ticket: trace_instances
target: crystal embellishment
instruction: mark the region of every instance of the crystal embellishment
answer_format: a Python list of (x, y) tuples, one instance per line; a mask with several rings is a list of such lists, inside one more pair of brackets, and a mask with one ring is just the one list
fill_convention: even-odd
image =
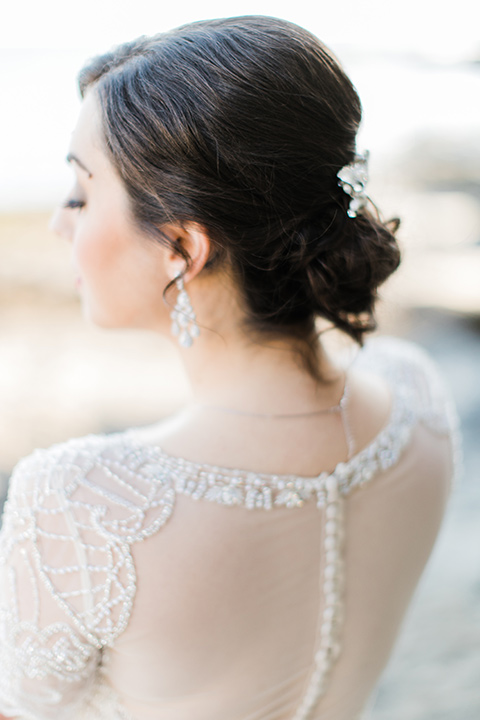
[(368, 165), (369, 151), (363, 153), (357, 154), (353, 162), (343, 167), (337, 174), (338, 184), (350, 198), (349, 207), (347, 211), (348, 216), (352, 218), (356, 217), (359, 211), (366, 206), (368, 199), (366, 193), (366, 187), (369, 179), (368, 170)]
[(172, 320), (171, 331), (174, 336), (178, 337), (179, 344), (185, 348), (191, 347), (194, 339), (200, 336), (200, 330), (196, 320), (196, 316), (191, 304), (190, 298), (184, 286), (183, 278), (180, 275), (175, 281), (179, 292), (177, 298), (176, 304), (170, 315)]
[[(88, 687), (87, 707), (95, 709), (95, 717), (129, 717), (102, 679), (102, 670), (109, 649), (127, 627), (136, 592), (136, 576), (131, 547), (158, 532), (173, 513), (177, 493), (187, 495), (195, 501), (210, 501), (227, 507), (242, 506), (253, 512), (274, 512), (279, 506), (298, 513), (306, 502), (314, 502), (324, 514), (323, 566), (320, 591), (324, 600), (318, 620), (318, 639), (307, 689), (295, 715), (295, 720), (312, 719), (319, 700), (327, 688), (330, 674), (341, 649), (344, 587), (346, 583), (342, 559), (345, 534), (344, 502), (349, 493), (361, 487), (398, 462), (418, 422), (424, 423), (434, 432), (456, 434), (456, 420), (433, 365), (418, 351), (403, 343), (372, 341), (355, 362), (375, 368), (388, 379), (394, 395), (389, 423), (368, 446), (330, 472), (311, 477), (271, 475), (198, 463), (170, 456), (161, 449), (143, 441), (141, 429), (110, 436), (91, 436), (34, 453), (18, 465), (11, 480), (0, 544), (0, 697), (16, 709), (15, 715), (30, 717), (31, 682), (39, 682), (62, 703), (62, 694), (73, 699), (71, 717), (91, 717), (78, 705)], [(19, 575), (27, 579), (20, 591), (31, 598), (32, 610), (28, 618), (22, 617), (17, 582)], [(41, 626), (46, 598), (65, 619)], [(61, 546), (60, 559), (50, 550)]]

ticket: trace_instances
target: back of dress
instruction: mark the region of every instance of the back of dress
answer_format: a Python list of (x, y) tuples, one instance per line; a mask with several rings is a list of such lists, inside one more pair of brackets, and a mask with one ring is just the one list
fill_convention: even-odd
[(78, 441), (38, 454), (20, 464), (14, 476), (2, 534), (2, 678), (0, 682), (0, 711), (28, 718), (79, 717), (135, 718), (141, 720), (353, 720), (360, 716), (390, 652), (404, 613), (435, 540), (444, 510), (452, 473), (452, 416), (433, 367), (419, 351), (403, 342), (373, 340), (355, 361), (386, 379), (394, 397), (390, 418), (381, 432), (347, 461), (314, 477), (269, 475), (190, 462), (166, 454), (140, 431)]

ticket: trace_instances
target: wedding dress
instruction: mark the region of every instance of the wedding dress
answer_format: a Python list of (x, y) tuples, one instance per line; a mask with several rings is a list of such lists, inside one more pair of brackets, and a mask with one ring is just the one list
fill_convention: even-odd
[(359, 718), (389, 655), (400, 624), (431, 549), (441, 520), (453, 467), (453, 415), (434, 367), (419, 349), (400, 341), (378, 338), (361, 350), (354, 363), (386, 378), (393, 398), (389, 422), (369, 444), (330, 472), (324, 470), (314, 477), (273, 475), (200, 464), (171, 456), (150, 441), (148, 431), (134, 430), (108, 436), (92, 436), (37, 451), (19, 463), (12, 476), (0, 539), (0, 713), (27, 720), (107, 718), (117, 720), (350, 720)]

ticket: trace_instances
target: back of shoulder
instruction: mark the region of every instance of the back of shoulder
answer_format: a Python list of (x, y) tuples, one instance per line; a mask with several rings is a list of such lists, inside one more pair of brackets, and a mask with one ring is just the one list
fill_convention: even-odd
[(355, 361), (355, 366), (371, 371), (385, 379), (391, 388), (394, 395), (401, 398), (403, 402), (420, 421), (432, 430), (442, 434), (450, 434), (457, 431), (458, 423), (456, 412), (448, 389), (435, 363), (423, 349), (413, 343), (404, 340), (388, 337), (379, 337), (371, 340), (359, 354)]
[(84, 438), (78, 438), (54, 445), (46, 449), (38, 449), (20, 460), (15, 467), (12, 474), (9, 487), (9, 497), (21, 495), (30, 495), (37, 496), (68, 489), (73, 479), (79, 479), (81, 475), (88, 475), (92, 465), (101, 460), (106, 444), (106, 437), (92, 435)]
[[(89, 647), (99, 649), (114, 642), (126, 627), (136, 590), (135, 575), (131, 545), (151, 535), (164, 523), (171, 513), (174, 495), (164, 475), (155, 472), (154, 459), (134, 448), (123, 434), (115, 436), (92, 436), (36, 451), (19, 463), (12, 474), (0, 535), (0, 573), (6, 570), (18, 579), (12, 585), (15, 591), (5, 596), (5, 582), (0, 584), (0, 637), (5, 637), (5, 617), (13, 617), (18, 627), (20, 598), (28, 598), (29, 592), (34, 599), (35, 626), (29, 625), (34, 637), (31, 647), (37, 648), (42, 660), (48, 656), (42, 645), (51, 643), (54, 633), (65, 633), (65, 648), (71, 641), (75, 646), (73, 654), (78, 653), (80, 645), (86, 638)], [(45, 608), (45, 618), (51, 618), (51, 624), (42, 630), (43, 617), (40, 607)], [(65, 674), (65, 661), (70, 671), (77, 666), (64, 660), (61, 675)], [(15, 642), (11, 641), (10, 650), (15, 653)]]
[[(391, 338), (376, 338), (363, 347), (353, 362), (351, 370), (352, 388), (349, 405), (349, 426), (358, 454), (353, 458), (351, 472), (353, 479), (348, 483), (349, 487), (364, 483), (366, 478), (373, 477), (379, 470), (415, 468), (425, 473), (429, 467), (440, 484), (443, 476), (448, 484), (458, 471), (460, 455), (460, 448), (457, 417), (447, 389), (435, 364), (424, 351), (411, 343)], [(437, 461), (441, 458), (440, 469)]]
[(134, 542), (154, 532), (170, 515), (173, 504), (174, 494), (167, 477), (156, 466), (155, 461), (131, 446), (122, 434), (109, 436), (93, 435), (68, 441), (45, 449), (37, 450), (19, 462), (13, 472), (10, 482), (7, 504), (34, 514), (67, 512), (80, 522), (87, 514), (99, 532), (122, 541)]

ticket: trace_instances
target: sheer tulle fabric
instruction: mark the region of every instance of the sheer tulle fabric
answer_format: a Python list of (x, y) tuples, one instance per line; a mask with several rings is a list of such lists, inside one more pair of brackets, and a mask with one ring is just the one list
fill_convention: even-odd
[(335, 469), (312, 478), (271, 476), (190, 463), (168, 456), (140, 431), (75, 440), (34, 454), (20, 463), (13, 475), (0, 538), (0, 712), (25, 719), (100, 718), (150, 720), (353, 720), (359, 718), (390, 652), (409, 601), (430, 552), (442, 518), (452, 470), (452, 414), (433, 366), (416, 348), (396, 341), (373, 341), (356, 360), (388, 378), (395, 400), (389, 424), (368, 447)]

